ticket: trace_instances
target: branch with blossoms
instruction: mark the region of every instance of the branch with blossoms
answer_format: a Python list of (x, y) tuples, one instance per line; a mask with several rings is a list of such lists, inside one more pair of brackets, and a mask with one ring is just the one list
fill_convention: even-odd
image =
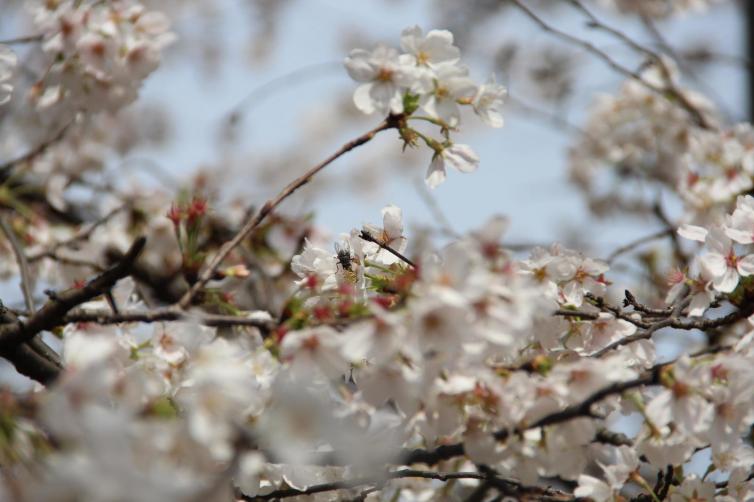
[(73, 308), (101, 295), (113, 287), (117, 281), (129, 275), (132, 265), (143, 249), (146, 242), (145, 238), (138, 238), (132, 245), (124, 257), (122, 261), (89, 281), (69, 290), (52, 294), (50, 300), (28, 319), (17, 323), (0, 327), (0, 349), (5, 350), (16, 345), (28, 342), (43, 330), (48, 330), (60, 324), (63, 317)]
[[(617, 207), (649, 208), (662, 227), (619, 247), (605, 261), (562, 245), (516, 247), (507, 241), (508, 218), (496, 214), (463, 233), (452, 230), (433, 199), (426, 199), (451, 241), (438, 248), (430, 237), (411, 238), (400, 206), (384, 205), (379, 219), (331, 237), (314, 225), (312, 215), (287, 215), (284, 208), (337, 162), (390, 129), (399, 133), (395, 151), (413, 149), (426, 154), (424, 183), (432, 190), (449, 181), (448, 169), (471, 174), (483, 164), (472, 146), (457, 141), (472, 116), (494, 129), (502, 127), (506, 90), (492, 74), (484, 83), (474, 80), (451, 31), (406, 27), (397, 44), (350, 51), (344, 69), (356, 83), (351, 105), (377, 123), (312, 166), (306, 147), (292, 148), (288, 166), (272, 165), (281, 187), (266, 202), (226, 201), (223, 189), (240, 181), (217, 170), (174, 182), (174, 194), (124, 182), (127, 160), (105, 174), (116, 152), (148, 135), (148, 111), (129, 108), (175, 38), (166, 15), (134, 0), (31, 3), (29, 59), (29, 66), (0, 42), (0, 105), (17, 124), (48, 124), (51, 130), (9, 139), (9, 161), (0, 167), (0, 203), (4, 206), (0, 274), (20, 277), (19, 299), (1, 311), (0, 355), (42, 385), (27, 393), (0, 391), (0, 500), (275, 500), (284, 498), (378, 500), (615, 500), (748, 499), (753, 495), (751, 442), (754, 341), (754, 134), (749, 124), (726, 124), (712, 103), (685, 87), (674, 62), (600, 18), (581, 1), (566, 2), (586, 23), (648, 61), (635, 71), (590, 41), (558, 28), (520, 0), (511, 3), (542, 30), (600, 60), (627, 80), (589, 110), (584, 127), (543, 111), (559, 125), (580, 132), (569, 154), (570, 173), (596, 213)], [(684, 0), (656, 14), (645, 3), (606, 0), (615, 10), (660, 18), (692, 7)], [(666, 357), (660, 337), (680, 339), (688, 332), (702, 332), (706, 345)], [(688, 462), (702, 450), (709, 452), (708, 473), (691, 475)], [(614, 262), (629, 263), (629, 254), (644, 275), (622, 277)], [(666, 215), (659, 203), (671, 194), (681, 215)], [(301, 78), (325, 67), (312, 65), (287, 76)], [(626, 178), (651, 187), (636, 196)], [(254, 98), (283, 82), (279, 79), (251, 93)], [(245, 101), (230, 114), (236, 124)], [(631, 431), (622, 426), (627, 415), (635, 422)]]

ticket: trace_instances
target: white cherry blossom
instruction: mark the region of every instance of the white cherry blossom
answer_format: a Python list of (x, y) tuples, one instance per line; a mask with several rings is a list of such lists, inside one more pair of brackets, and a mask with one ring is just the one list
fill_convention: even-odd
[(465, 173), (469, 173), (473, 172), (477, 169), (480, 160), (476, 153), (467, 145), (461, 144), (454, 144), (448, 147), (444, 147), (439, 154), (435, 154), (428, 169), (425, 180), (427, 184), (430, 188), (435, 188), (445, 181), (447, 175), (445, 166), (446, 162), (459, 171)]
[(400, 56), (397, 50), (380, 44), (370, 52), (360, 49), (353, 50), (346, 59), (344, 64), (350, 76), (358, 82), (363, 82), (356, 90), (353, 97), (354, 103), (359, 110), (367, 114), (371, 114), (375, 112), (386, 115), (390, 113), (397, 114), (403, 112), (403, 93), (418, 83), (418, 74), (411, 62)]
[(745, 277), (754, 274), (754, 255), (738, 256), (731, 241), (720, 228), (714, 227), (708, 234), (705, 243), (709, 251), (700, 257), (700, 263), (703, 270), (711, 277), (713, 286), (719, 292), (728, 293), (732, 292), (738, 284), (740, 277)]
[(401, 48), (407, 53), (411, 55), (415, 58), (416, 64), (420, 65), (433, 67), (444, 63), (448, 63), (452, 64), (458, 62), (460, 58), (460, 51), (457, 47), (453, 45), (453, 34), (446, 30), (431, 30), (424, 36), (422, 30), (417, 25), (403, 30), (401, 34)]
[(475, 112), (481, 119), (486, 124), (491, 127), (498, 128), (502, 127), (504, 124), (502, 113), (500, 109), (502, 107), (504, 98), (507, 96), (507, 90), (501, 85), (496, 83), (494, 74), (489, 77), (488, 81), (478, 87), (476, 94), (473, 99), (472, 104)]

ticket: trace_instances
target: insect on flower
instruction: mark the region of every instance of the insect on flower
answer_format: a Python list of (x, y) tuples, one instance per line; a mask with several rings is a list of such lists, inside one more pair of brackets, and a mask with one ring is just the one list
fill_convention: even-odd
[(335, 243), (336, 257), (339, 265), (346, 271), (352, 271), (352, 264), (353, 258), (350, 247), (347, 242), (341, 243)]

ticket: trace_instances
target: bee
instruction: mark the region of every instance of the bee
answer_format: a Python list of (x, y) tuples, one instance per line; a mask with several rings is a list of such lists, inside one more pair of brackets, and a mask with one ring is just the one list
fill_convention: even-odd
[(343, 244), (335, 243), (336, 257), (339, 265), (346, 271), (352, 271), (352, 266), (353, 258), (351, 252), (350, 246), (344, 242)]

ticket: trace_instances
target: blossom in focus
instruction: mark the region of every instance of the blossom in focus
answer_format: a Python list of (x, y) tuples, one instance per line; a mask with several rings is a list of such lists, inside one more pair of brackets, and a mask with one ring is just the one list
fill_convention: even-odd
[(421, 101), (422, 106), (429, 115), (442, 121), (452, 127), (457, 126), (460, 120), (460, 109), (458, 101), (472, 99), (477, 89), (476, 85), (468, 76), (468, 71), (466, 67), (453, 64), (444, 64), (435, 68), (433, 92), (423, 95)]
[(699, 259), (702, 269), (711, 277), (713, 286), (718, 291), (724, 293), (731, 293), (738, 284), (739, 278), (754, 274), (754, 255), (740, 256), (736, 254), (731, 241), (720, 228), (713, 227), (710, 231), (705, 242), (709, 252), (703, 255)]
[[(364, 226), (364, 230), (381, 243), (401, 253), (406, 250), (407, 240), (403, 233), (403, 220), (401, 208), (391, 204), (382, 209), (383, 225), (381, 228), (374, 225), (368, 224)], [(388, 251), (381, 248), (372, 242), (369, 250), (375, 254), (371, 259), (383, 264), (388, 265), (401, 260)], [(367, 248), (365, 243), (365, 253)]]
[(359, 110), (367, 114), (376, 112), (386, 115), (390, 113), (397, 114), (403, 112), (403, 92), (417, 83), (417, 73), (410, 61), (400, 56), (397, 50), (383, 45), (379, 45), (371, 52), (361, 49), (354, 49), (345, 60), (345, 67), (351, 77), (358, 82), (363, 82), (354, 93), (354, 103)]
[(446, 30), (430, 30), (425, 37), (420, 27), (414, 26), (403, 30), (401, 34), (401, 48), (407, 53), (414, 57), (417, 65), (424, 66), (435, 66), (444, 63), (456, 63), (460, 58), (460, 50), (453, 43), (454, 38), (452, 33)]

